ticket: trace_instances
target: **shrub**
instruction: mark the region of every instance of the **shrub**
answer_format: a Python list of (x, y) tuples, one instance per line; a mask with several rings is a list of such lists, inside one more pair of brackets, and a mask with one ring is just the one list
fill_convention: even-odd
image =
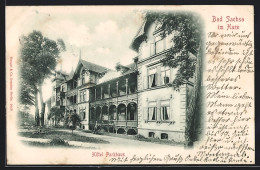
[(56, 137), (52, 139), (49, 143), (50, 145), (55, 146), (69, 146), (68, 142), (67, 142), (64, 140), (58, 137)]
[(147, 139), (147, 138), (140, 134), (138, 134), (134, 137), (137, 139)]

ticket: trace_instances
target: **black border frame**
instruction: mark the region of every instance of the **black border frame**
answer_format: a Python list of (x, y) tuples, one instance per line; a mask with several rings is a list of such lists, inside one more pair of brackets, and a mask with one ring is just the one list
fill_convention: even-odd
[[(259, 36), (260, 12), (259, 5), (257, 5), (256, 0), (196, 0), (198, 1), (190, 0), (177, 0), (173, 1), (169, 0), (133, 0), (129, 1), (111, 0), (113, 1), (105, 0), (84, 0), (86, 1), (80, 0), (5, 0), (0, 2), (1, 19), (2, 23), (5, 22), (5, 6), (30, 6), (34, 5), (41, 6), (48, 6), (71, 5), (73, 6), (78, 5), (254, 5), (254, 30), (255, 52), (255, 150), (256, 148), (255, 157), (255, 165), (239, 165), (235, 164), (225, 165), (217, 164), (219, 165), (209, 164), (192, 164), (188, 165), (184, 164), (177, 164), (179, 165), (171, 164), (167, 165), (163, 164), (140, 165), (134, 164), (136, 165), (121, 165), (117, 164), (109, 165), (88, 165), (84, 164), (80, 165), (7, 165), (6, 148), (6, 115), (5, 102), (0, 102), (2, 104), (0, 118), (0, 122), (1, 138), (0, 143), (1, 153), (0, 160), (1, 158), (0, 167), (8, 168), (21, 167), (27, 168), (42, 167), (50, 168), (48, 167), (59, 167), (63, 168), (72, 167), (97, 167), (95, 168), (104, 167), (140, 167), (144, 168), (149, 167), (183, 167), (188, 168), (193, 167), (197, 168), (214, 167), (229, 167), (234, 168), (243, 167), (241, 168), (250, 167), (260, 167), (260, 146), (256, 145), (259, 144), (260, 128), (260, 116), (256, 114), (258, 113), (257, 102), (258, 98), (259, 90), (257, 85), (259, 84), (256, 76), (259, 71), (256, 65), (260, 65), (260, 59), (257, 58), (259, 47)], [(0, 44), (2, 56), (1, 61), (0, 72), (5, 73), (5, 49), (5, 28), (5, 24), (1, 24), (1, 28), (0, 37), (1, 39)], [(1, 81), (1, 90), (3, 90), (0, 101), (6, 101), (5, 81)], [(1, 74), (1, 80), (5, 80), (5, 74)]]

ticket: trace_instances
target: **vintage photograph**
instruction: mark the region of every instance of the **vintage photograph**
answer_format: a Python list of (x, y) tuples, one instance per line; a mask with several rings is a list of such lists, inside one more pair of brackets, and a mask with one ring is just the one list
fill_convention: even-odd
[[(132, 146), (161, 144), (191, 146), (201, 133), (201, 107), (200, 98), (201, 84), (202, 56), (203, 36), (201, 18), (194, 13), (182, 11), (168, 11), (144, 10), (142, 11), (129, 11), (122, 16), (114, 18), (109, 12), (107, 19), (95, 17), (99, 12), (89, 14), (91, 18), (96, 18), (95, 23), (87, 18), (84, 22), (71, 19), (57, 19), (51, 24), (64, 23), (68, 23), (67, 27), (79, 24), (82, 30), (74, 29), (78, 37), (64, 28), (55, 31), (64, 36), (56, 39), (48, 29), (36, 28), (27, 34), (19, 36), (20, 45), (19, 58), (20, 65), (19, 72), (19, 124), (20, 134), (24, 139), (24, 143), (35, 146), (49, 146), (53, 147), (62, 145), (67, 147), (74, 146), (73, 143), (84, 146), (103, 144), (116, 147), (120, 143)], [(35, 9), (33, 17), (41, 17), (45, 19), (51, 19), (51, 13), (41, 13)], [(133, 23), (127, 21), (136, 19), (140, 20)], [(133, 37), (129, 35), (130, 28), (139, 28), (130, 30)], [(80, 19), (86, 18), (81, 15)]]
[[(7, 83), (10, 87), (7, 98), (9, 113), (12, 117), (7, 117), (7, 152), (12, 158), (21, 156), (15, 156), (14, 152), (18, 152), (9, 141), (18, 142), (24, 152), (28, 148), (27, 156), (36, 151), (43, 153), (42, 160), (36, 158), (16, 160), (18, 163), (53, 164), (95, 164), (186, 163), (226, 163), (248, 163), (240, 157), (246, 157), (244, 150), (254, 151), (253, 146), (245, 145), (246, 140), (243, 132), (251, 127), (243, 127), (228, 128), (233, 123), (252, 120), (252, 116), (246, 120), (243, 116), (247, 111), (239, 112), (240, 108), (251, 108), (252, 104), (246, 104), (233, 105), (237, 112), (221, 111), (220, 108), (227, 108), (232, 106), (224, 105), (224, 101), (230, 102), (236, 99), (242, 99), (242, 90), (237, 98), (225, 91), (240, 88), (230, 85), (242, 79), (242, 74), (233, 79), (230, 68), (225, 68), (228, 64), (243, 63), (242, 60), (232, 62), (228, 59), (222, 60), (222, 56), (236, 55), (231, 44), (222, 44), (223, 36), (214, 42), (219, 33), (209, 32), (208, 22), (221, 22), (222, 18), (209, 15), (205, 20), (205, 14), (195, 7), (186, 8), (174, 6), (170, 7), (160, 6), (156, 7), (120, 6), (57, 6), (53, 7), (43, 6), (14, 6), (6, 8), (7, 14), (7, 62), (9, 69)], [(214, 63), (218, 66), (211, 66), (212, 70), (207, 69), (204, 63)], [(82, 158), (78, 159), (69, 157), (73, 152)], [(237, 21), (243, 23), (245, 19), (231, 19), (232, 24)], [(243, 30), (240, 37), (251, 38)], [(62, 156), (49, 155), (52, 159), (47, 157), (48, 151)], [(228, 154), (228, 149), (235, 149), (233, 156)], [(220, 48), (224, 46), (231, 46), (228, 50)], [(240, 29), (231, 25), (228, 29)], [(255, 100), (251, 97), (246, 98), (247, 92), (244, 97), (249, 100)], [(230, 70), (229, 78), (224, 78)], [(51, 152), (57, 148), (61, 152)], [(244, 40), (239, 40), (244, 46)], [(186, 155), (190, 152), (196, 155)], [(247, 66), (247, 73), (251, 67)], [(152, 152), (143, 152), (147, 149)], [(223, 63), (223, 67), (217, 69)], [(227, 153), (221, 153), (222, 149)], [(234, 142), (237, 137), (238, 142)]]

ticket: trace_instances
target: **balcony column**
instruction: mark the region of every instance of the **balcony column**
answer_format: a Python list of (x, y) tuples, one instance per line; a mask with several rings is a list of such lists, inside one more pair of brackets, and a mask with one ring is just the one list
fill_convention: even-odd
[(116, 105), (116, 121), (118, 121), (118, 105)]
[(103, 87), (101, 85), (100, 89), (101, 87), (101, 101), (103, 98), (103, 94), (102, 96), (103, 92)]
[(96, 100), (96, 87), (95, 89), (95, 102)]
[[(107, 112), (108, 114), (108, 125), (110, 121), (110, 116), (109, 109), (110, 105), (108, 104)], [(109, 129), (108, 130), (109, 132)]]
[[(127, 115), (128, 117), (127, 109), (127, 105), (129, 104), (126, 104), (126, 111), (125, 109), (126, 113), (125, 116), (126, 114), (126, 128), (127, 126)], [(127, 132), (126, 131), (126, 133), (127, 133)]]
[(116, 82), (117, 88), (117, 97), (119, 96), (118, 92), (119, 94), (119, 89), (118, 85), (119, 87), (119, 82), (118, 81)]
[(110, 84), (108, 84), (108, 89), (109, 99), (111, 97), (110, 88)]
[(101, 110), (100, 118), (101, 122), (101, 127), (102, 129), (103, 116), (103, 107), (105, 106), (101, 107), (100, 106)]
[(126, 88), (126, 96), (128, 96), (128, 89), (127, 91), (128, 87), (128, 79), (126, 79), (126, 86), (125, 84)]

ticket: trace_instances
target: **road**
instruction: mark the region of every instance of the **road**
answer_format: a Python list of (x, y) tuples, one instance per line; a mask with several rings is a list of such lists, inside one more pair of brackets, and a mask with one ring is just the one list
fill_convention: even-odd
[[(153, 142), (140, 141), (132, 139), (124, 138), (115, 136), (115, 135), (112, 136), (104, 135), (89, 133), (79, 130), (74, 130), (73, 133), (82, 136), (97, 138), (110, 142), (108, 144), (100, 143), (91, 143), (75, 141), (69, 141), (67, 142), (71, 145), (77, 146), (88, 149), (98, 149), (117, 148), (117, 149), (124, 148), (131, 149), (131, 148), (135, 149), (142, 148), (148, 148), (146, 149), (155, 148), (171, 148), (173, 149), (177, 147), (183, 147), (183, 145), (179, 145), (173, 146), (164, 144), (152, 143)], [(24, 141), (39, 142), (45, 143), (49, 141), (49, 139), (38, 138), (34, 138), (20, 137), (20, 140)], [(71, 130), (65, 129), (55, 129), (55, 131), (59, 131), (66, 132), (69, 134), (67, 135), (71, 134)]]
[[(169, 148), (184, 147), (182, 146), (173, 146), (164, 144), (160, 144), (149, 142), (141, 141), (130, 139), (125, 139), (121, 137), (110, 136), (104, 135), (97, 135), (97, 134), (82, 132), (84, 131), (75, 130), (73, 133), (83, 136), (97, 138), (111, 142), (108, 144), (94, 144), (94, 146), (100, 148), (100, 149), (105, 148), (107, 148), (109, 144), (110, 149), (111, 147), (120, 148), (131, 148), (135, 149), (139, 147), (146, 148)], [(89, 147), (91, 145), (93, 148), (93, 144), (81, 142), (77, 142), (71, 141), (69, 143), (74, 145), (81, 146)], [(71, 132), (70, 130), (62, 129), (58, 129), (61, 131), (72, 133)]]

